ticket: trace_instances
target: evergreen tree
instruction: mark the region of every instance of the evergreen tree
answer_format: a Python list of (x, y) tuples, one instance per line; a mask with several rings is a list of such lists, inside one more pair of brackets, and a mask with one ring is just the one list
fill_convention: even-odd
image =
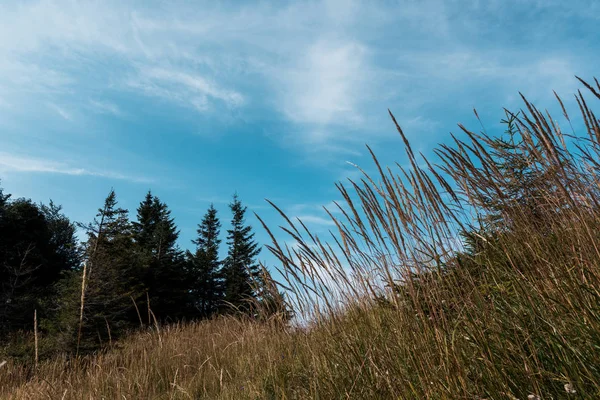
[(139, 265), (139, 261), (132, 250), (133, 246), (132, 226), (128, 219), (128, 211), (118, 207), (115, 191), (111, 190), (105, 201), (103, 208), (99, 209), (94, 222), (84, 227), (87, 232), (88, 239), (84, 246), (84, 252), (86, 264), (86, 280), (84, 306), (84, 328), (82, 332), (82, 337), (87, 339), (89, 345), (96, 346), (114, 338), (129, 328), (135, 326), (138, 319), (135, 309), (135, 303), (139, 301), (142, 294), (141, 285), (141, 277), (142, 271)]
[(182, 253), (176, 245), (179, 233), (167, 205), (148, 192), (145, 198), (137, 209), (137, 222), (133, 223), (134, 238), (139, 257), (145, 269), (144, 280), (144, 285), (150, 301), (150, 307), (157, 318), (163, 320), (180, 318), (185, 310), (187, 303), (187, 294), (184, 286), (185, 282), (185, 265)]
[(5, 195), (2, 187), (0, 187), (0, 218), (3, 217), (5, 210), (6, 205), (11, 196), (10, 194)]
[(55, 294), (54, 289), (55, 285), (62, 277), (64, 272), (77, 268), (79, 261), (77, 252), (73, 224), (60, 212), (60, 208), (51, 202), (50, 206), (38, 205), (27, 199), (20, 199), (9, 201), (10, 195), (4, 195), (0, 189), (0, 333), (6, 333), (12, 330), (30, 329), (33, 311), (37, 309), (39, 318), (47, 318), (52, 308), (51, 304)]
[(219, 259), (219, 246), (221, 242), (219, 238), (221, 224), (217, 216), (217, 211), (212, 204), (209, 208), (197, 230), (198, 238), (192, 242), (197, 246), (195, 254), (187, 252), (188, 262), (188, 271), (191, 282), (191, 292), (193, 300), (193, 304), (200, 317), (204, 318), (208, 317), (218, 310), (218, 307), (223, 296), (222, 289), (222, 281), (220, 277), (220, 272), (221, 262)]
[(51, 234), (50, 239), (50, 243), (55, 250), (56, 256), (60, 263), (64, 264), (64, 270), (68, 271), (80, 268), (81, 257), (80, 250), (76, 238), (76, 225), (72, 222), (62, 212), (62, 206), (55, 204), (51, 199), (48, 205), (41, 205), (40, 208), (47, 222)]
[(142, 248), (153, 248), (153, 238), (158, 218), (157, 211), (153, 205), (154, 201), (154, 197), (149, 190), (144, 199), (140, 204), (137, 210), (137, 221), (132, 222), (134, 237), (136, 244)]
[(556, 172), (541, 164), (536, 154), (543, 154), (543, 147), (539, 140), (519, 128), (518, 115), (506, 111), (506, 118), (500, 122), (507, 126), (503, 136), (487, 140), (488, 150), (491, 157), (491, 164), (498, 173), (494, 174), (494, 179), (484, 186), (474, 186), (470, 194), (475, 206), (482, 211), (478, 216), (476, 225), (461, 233), (465, 246), (466, 253), (473, 255), (479, 253), (486, 247), (486, 243), (494, 243), (500, 235), (513, 231), (524, 220), (530, 226), (534, 226), (537, 232), (547, 233), (550, 228), (551, 215), (561, 209), (555, 204), (548, 204), (547, 197), (558, 192), (555, 179)]
[(259, 254), (260, 249), (255, 241), (251, 226), (246, 225), (245, 220), (245, 213), (247, 208), (243, 206), (236, 193), (230, 205), (230, 209), (233, 215), (231, 223), (231, 228), (228, 232), (227, 241), (228, 247), (228, 253), (223, 265), (224, 291), (224, 301), (228, 304), (241, 311), (246, 312), (249, 310), (249, 301), (256, 299), (257, 295), (255, 289), (260, 270), (255, 258)]
[(548, 223), (545, 219), (554, 212), (551, 205), (547, 204), (547, 196), (558, 192), (555, 181), (556, 171), (545, 165), (541, 165), (537, 154), (544, 154), (543, 146), (540, 138), (532, 137), (527, 131), (523, 132), (519, 125), (518, 115), (506, 111), (506, 118), (500, 122), (506, 125), (505, 136), (488, 140), (489, 152), (493, 159), (493, 165), (498, 172), (493, 183), (501, 191), (487, 192), (478, 189), (476, 199), (477, 203), (487, 214), (484, 219), (487, 228), (511, 229), (521, 220), (526, 220), (536, 226), (536, 230), (547, 230)]
[(293, 310), (288, 302), (285, 295), (279, 289), (278, 285), (271, 275), (267, 268), (263, 265), (261, 265), (260, 279), (258, 280), (257, 291), (257, 296), (258, 298), (256, 304), (258, 317), (263, 320), (276, 320), (281, 323), (288, 323), (294, 316)]

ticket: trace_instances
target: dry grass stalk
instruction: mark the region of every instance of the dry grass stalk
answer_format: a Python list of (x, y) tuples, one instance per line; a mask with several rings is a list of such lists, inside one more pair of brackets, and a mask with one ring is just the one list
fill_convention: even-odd
[(34, 337), (35, 357), (35, 365), (36, 369), (37, 369), (39, 361), (39, 350), (38, 329), (37, 310), (38, 309), (34, 310)]
[(78, 355), (81, 341), (81, 337), (83, 324), (84, 311), (85, 307), (85, 291), (86, 287), (87, 269), (87, 262), (85, 262), (83, 266), (82, 280), (81, 284), (80, 307), (79, 323), (78, 328), (77, 342), (77, 346), (76, 355)]

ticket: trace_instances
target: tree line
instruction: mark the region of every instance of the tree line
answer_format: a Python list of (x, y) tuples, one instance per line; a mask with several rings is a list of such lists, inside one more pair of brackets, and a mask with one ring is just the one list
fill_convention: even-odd
[[(219, 257), (222, 225), (217, 211), (212, 204), (198, 225), (194, 251), (184, 251), (178, 245), (179, 231), (167, 205), (149, 191), (138, 207), (135, 220), (130, 220), (128, 210), (119, 207), (115, 191), (111, 190), (92, 222), (87, 224), (75, 223), (64, 214), (61, 207), (51, 202), (47, 205), (34, 203), (31, 199), (13, 199), (0, 188), (0, 340), (8, 353), (21, 351), (17, 343), (33, 330), (33, 314), (37, 313), (44, 350), (69, 352), (94, 350), (117, 339), (127, 332), (137, 328), (174, 322), (204, 319), (223, 314), (239, 313), (253, 316), (259, 310), (283, 311), (283, 296), (272, 286), (268, 271), (257, 262), (260, 249), (251, 227), (245, 220), (246, 208), (236, 194), (229, 205), (231, 220), (226, 237), (227, 255), (223, 260)], [(86, 239), (80, 244), (77, 240), (77, 228), (83, 229)]]

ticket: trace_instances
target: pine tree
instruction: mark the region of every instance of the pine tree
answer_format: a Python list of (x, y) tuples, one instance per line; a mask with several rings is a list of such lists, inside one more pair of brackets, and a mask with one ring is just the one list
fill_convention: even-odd
[(83, 337), (91, 341), (92, 346), (103, 343), (116, 337), (127, 329), (134, 327), (138, 318), (135, 309), (135, 303), (139, 301), (142, 295), (141, 286), (142, 271), (135, 253), (131, 251), (133, 244), (132, 226), (128, 219), (128, 211), (118, 207), (115, 191), (111, 190), (105, 201), (103, 208), (99, 209), (93, 223), (82, 227), (87, 231), (88, 239), (84, 246), (84, 251), (87, 273), (84, 306), (84, 322)]
[(188, 251), (188, 271), (191, 282), (191, 292), (193, 300), (193, 304), (200, 317), (205, 318), (210, 316), (217, 311), (223, 296), (222, 291), (222, 281), (220, 277), (220, 272), (221, 262), (219, 259), (219, 246), (221, 242), (219, 238), (221, 224), (217, 216), (217, 211), (212, 204), (209, 208), (197, 230), (198, 238), (192, 242), (197, 246), (194, 254)]
[(185, 266), (183, 256), (176, 243), (179, 233), (167, 205), (149, 191), (137, 210), (137, 222), (132, 223), (137, 252), (145, 271), (143, 283), (148, 294), (152, 311), (158, 320), (177, 319), (182, 317), (187, 305), (187, 294), (184, 286), (185, 282)]
[(134, 234), (134, 238), (137, 245), (143, 248), (153, 247), (152, 246), (153, 237), (158, 217), (155, 207), (153, 207), (154, 197), (149, 190), (144, 199), (140, 204), (137, 210), (137, 221), (133, 222), (132, 223)]
[(227, 256), (224, 262), (223, 268), (224, 288), (224, 302), (243, 312), (249, 311), (249, 301), (256, 299), (255, 284), (259, 278), (259, 266), (254, 258), (261, 252), (259, 246), (254, 240), (254, 234), (251, 227), (245, 224), (245, 213), (247, 208), (243, 206), (236, 193), (231, 204), (230, 202), (230, 209), (233, 215), (231, 223), (232, 227), (228, 230), (227, 243), (229, 247)]

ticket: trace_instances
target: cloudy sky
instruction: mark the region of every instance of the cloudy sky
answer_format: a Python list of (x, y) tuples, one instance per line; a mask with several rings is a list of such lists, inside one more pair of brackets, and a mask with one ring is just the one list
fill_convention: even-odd
[[(222, 219), (228, 220), (227, 204), (233, 192), (271, 224), (277, 225), (279, 220), (263, 199), (269, 198), (292, 215), (301, 217), (319, 233), (332, 228), (321, 207), (339, 198), (333, 183), (356, 175), (349, 161), (369, 169), (371, 163), (363, 145), (369, 143), (385, 162), (405, 162), (400, 141), (386, 112), (390, 108), (417, 149), (428, 154), (436, 143), (447, 141), (459, 121), (479, 130), (472, 112), (474, 106), (492, 130), (503, 116), (502, 107), (519, 108), (519, 90), (541, 108), (556, 109), (552, 89), (568, 99), (580, 86), (573, 76), (592, 78), (600, 64), (600, 7), (597, 1), (439, 0), (425, 1), (279, 1), (275, 2), (207, 1), (0, 1), (0, 178), (6, 192), (44, 202), (53, 199), (75, 220), (89, 222), (112, 186), (122, 206), (134, 210), (148, 188), (169, 204), (181, 230), (181, 247), (189, 247), (197, 224), (211, 202), (220, 210)], [(261, 242), (268, 241), (254, 217), (248, 216)]]

